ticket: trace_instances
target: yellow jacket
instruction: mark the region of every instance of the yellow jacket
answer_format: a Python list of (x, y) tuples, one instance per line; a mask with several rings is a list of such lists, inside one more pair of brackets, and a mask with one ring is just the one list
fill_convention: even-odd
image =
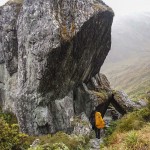
[(103, 128), (105, 127), (105, 123), (102, 117), (100, 112), (95, 112), (95, 125), (98, 129)]

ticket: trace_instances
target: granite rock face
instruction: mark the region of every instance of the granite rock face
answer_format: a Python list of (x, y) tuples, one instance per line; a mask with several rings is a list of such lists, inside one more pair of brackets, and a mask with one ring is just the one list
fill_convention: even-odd
[(20, 11), (22, 5), (18, 3), (16, 3), (8, 2), (8, 4), (2, 7), (0, 7), (0, 89), (1, 95), (0, 93), (0, 98), (4, 107), (4, 109), (9, 109), (9, 111), (11, 111), (15, 113), (15, 105), (17, 89), (17, 79), (18, 59), (18, 48), (17, 29), (17, 21), (18, 15)]
[(4, 63), (5, 61), (6, 68), (10, 76), (17, 72), (18, 64), (18, 48), (17, 31), (17, 25), (16, 27), (18, 14), (19, 13), (21, 6), (21, 4), (11, 3), (8, 4), (10, 5), (6, 5), (2, 8), (0, 10), (1, 19), (0, 24), (0, 44), (1, 42), (0, 51), (0, 63)]
[[(67, 131), (71, 128), (70, 121), (72, 117), (84, 111), (89, 116), (90, 113), (93, 107), (103, 103), (102, 98), (92, 91), (98, 92), (102, 89), (104, 93), (110, 90), (108, 86), (98, 81), (105, 81), (105, 76), (99, 78), (99, 71), (110, 49), (111, 43), (111, 26), (113, 18), (113, 11), (100, 0), (38, 0), (34, 1), (28, 0), (24, 0), (23, 4), (11, 2), (0, 8), (0, 28), (1, 32), (0, 43), (0, 64), (4, 65), (2, 76), (3, 76), (4, 102), (4, 108), (13, 111), (17, 116), (21, 130), (26, 133), (34, 135), (50, 133), (53, 133), (59, 130)], [(106, 100), (109, 100), (109, 96), (106, 93)], [(97, 87), (96, 83), (101, 84)], [(93, 103), (93, 97), (96, 97), (94, 101)], [(79, 95), (81, 90), (81, 98)]]

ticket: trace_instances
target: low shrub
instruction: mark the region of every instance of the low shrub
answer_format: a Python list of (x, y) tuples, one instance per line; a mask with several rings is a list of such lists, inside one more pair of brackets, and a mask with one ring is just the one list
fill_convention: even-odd
[[(56, 134), (52, 135), (45, 135), (37, 137), (40, 141), (40, 145), (39, 143), (41, 149), (47, 150), (48, 149), (53, 150), (55, 146), (54, 146), (56, 143), (57, 147), (60, 143), (64, 143), (64, 144), (66, 147), (67, 148), (70, 150), (80, 150), (80, 149), (85, 147), (86, 145), (86, 137), (73, 135), (69, 135), (63, 132), (57, 132)], [(31, 148), (28, 150), (32, 150)], [(38, 146), (37, 148), (39, 148)]]
[(10, 125), (4, 120), (2, 119), (4, 118), (0, 118), (0, 146), (1, 150), (20, 150), (27, 149), (29, 146), (28, 139), (27, 141), (28, 135), (24, 134), (19, 132), (19, 128), (17, 124), (14, 124)]
[(3, 113), (2, 108), (0, 105), (0, 119), (1, 117), (4, 121), (5, 120), (6, 123), (11, 124), (17, 124), (17, 117), (12, 113), (8, 112), (4, 112)]
[(136, 131), (135, 133), (134, 129), (132, 132), (131, 130), (128, 134), (127, 132), (127, 137), (125, 139), (126, 146), (130, 149), (135, 147), (137, 145), (138, 141), (138, 136)]
[(33, 148), (29, 148), (28, 150), (69, 150), (69, 148), (63, 143), (56, 143), (52, 145), (48, 144), (43, 145), (39, 145)]

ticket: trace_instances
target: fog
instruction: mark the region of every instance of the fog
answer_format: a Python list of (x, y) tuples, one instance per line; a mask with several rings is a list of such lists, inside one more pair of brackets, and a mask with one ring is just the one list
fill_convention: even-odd
[(8, 0), (0, 0), (0, 6), (5, 4)]
[(149, 9), (150, 4), (150, 0), (102, 0), (111, 7), (112, 7), (115, 12), (116, 16), (129, 14), (133, 13), (137, 12), (135, 13), (139, 12), (150, 11), (150, 7)]

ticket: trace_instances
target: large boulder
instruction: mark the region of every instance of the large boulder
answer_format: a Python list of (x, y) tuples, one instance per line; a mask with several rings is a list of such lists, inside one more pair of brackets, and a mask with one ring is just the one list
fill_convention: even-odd
[[(63, 130), (67, 131), (70, 127), (70, 120), (74, 115), (78, 114), (82, 111), (76, 108), (76, 106), (85, 110), (86, 114), (90, 114), (92, 107), (92, 99), (90, 99), (88, 110), (86, 110), (86, 105), (82, 105), (75, 97), (77, 89), (84, 85), (88, 87), (88, 84), (93, 77), (98, 74), (103, 63), (110, 49), (111, 43), (111, 26), (114, 14), (112, 10), (100, 0), (62, 0), (38, 0), (34, 1), (24, 0), (23, 4), (12, 1), (0, 8), (1, 14), (0, 23), (2, 35), (0, 39), (1, 44), (0, 49), (1, 56), (0, 59), (0, 63), (4, 63), (4, 80), (5, 98), (4, 107), (13, 111), (17, 116), (21, 130), (26, 133), (37, 135), (40, 134), (53, 133), (59, 130)], [(89, 90), (93, 93), (92, 89)]]

